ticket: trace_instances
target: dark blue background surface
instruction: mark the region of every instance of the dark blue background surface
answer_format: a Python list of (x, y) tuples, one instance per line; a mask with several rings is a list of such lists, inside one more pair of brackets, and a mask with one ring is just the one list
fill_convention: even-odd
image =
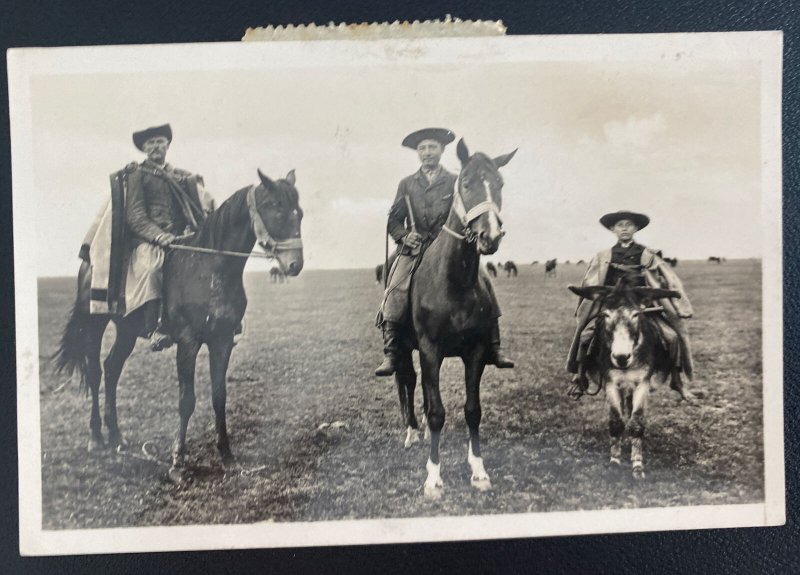
[(0, 319), (0, 437), (4, 438), (0, 451), (0, 573), (123, 573), (238, 572), (353, 573), (414, 572), (418, 574), (468, 572), (499, 573), (564, 572), (688, 572), (799, 573), (800, 569), (797, 492), (798, 460), (798, 395), (796, 387), (798, 332), (798, 305), (794, 299), (798, 284), (798, 187), (800, 154), (798, 136), (798, 59), (800, 19), (795, 1), (751, 2), (630, 0), (583, 2), (568, 0), (544, 0), (527, 3), (507, 1), (408, 2), (385, 5), (365, 0), (330, 3), (319, 0), (280, 3), (255, 0), (192, 3), (145, 0), (130, 3), (79, 0), (75, 2), (12, 1), (0, 6), (0, 32), (3, 47), (234, 41), (240, 39), (246, 27), (271, 24), (441, 19), (447, 13), (463, 19), (502, 19), (511, 34), (567, 34), (758, 30), (784, 30), (784, 99), (783, 122), (784, 181), (785, 399), (788, 516), (787, 527), (517, 540), (467, 543), (201, 553), (180, 553), (57, 558), (18, 558), (15, 380), (10, 167), (5, 59), (2, 63), (0, 93), (0, 255), (2, 259)]

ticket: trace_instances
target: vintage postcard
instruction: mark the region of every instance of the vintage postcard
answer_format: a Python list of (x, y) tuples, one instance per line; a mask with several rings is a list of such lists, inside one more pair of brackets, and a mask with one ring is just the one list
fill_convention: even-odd
[(302, 41), (11, 50), (8, 55), (13, 175), (21, 554), (34, 555), (360, 544), (777, 525), (785, 521), (782, 403), (781, 32), (740, 33)]

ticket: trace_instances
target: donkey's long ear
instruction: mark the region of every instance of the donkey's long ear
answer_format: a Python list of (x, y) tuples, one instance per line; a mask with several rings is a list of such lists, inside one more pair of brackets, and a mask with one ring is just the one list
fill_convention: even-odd
[(264, 174), (263, 173), (259, 168), (257, 171), (260, 179), (265, 188), (269, 189), (273, 189), (275, 184), (274, 184), (273, 180), (272, 180)]
[(463, 165), (466, 165), (470, 158), (470, 154), (466, 144), (465, 143), (462, 137), (457, 144), (457, 156)]
[(290, 185), (294, 186), (296, 182), (295, 170), (293, 169), (288, 172), (288, 173), (285, 179)]
[(637, 295), (655, 299), (673, 298), (677, 299), (681, 298), (681, 294), (678, 291), (660, 288), (644, 287), (634, 287), (633, 290)]
[(577, 295), (585, 299), (594, 300), (602, 296), (608, 295), (612, 291), (613, 287), (604, 285), (596, 286), (575, 286), (571, 285), (567, 288)]
[(514, 156), (519, 149), (516, 149), (510, 153), (503, 155), (497, 157), (493, 159), (494, 165), (498, 168), (505, 166)]

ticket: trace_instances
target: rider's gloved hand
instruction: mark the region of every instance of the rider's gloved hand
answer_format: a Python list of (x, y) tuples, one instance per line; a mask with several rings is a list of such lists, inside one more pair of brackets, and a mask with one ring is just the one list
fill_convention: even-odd
[(177, 238), (172, 233), (164, 232), (160, 234), (155, 238), (155, 243), (161, 247), (165, 248), (175, 242)]
[(410, 231), (404, 238), (404, 244), (409, 247), (413, 249), (419, 247), (421, 243), (422, 236), (416, 232)]

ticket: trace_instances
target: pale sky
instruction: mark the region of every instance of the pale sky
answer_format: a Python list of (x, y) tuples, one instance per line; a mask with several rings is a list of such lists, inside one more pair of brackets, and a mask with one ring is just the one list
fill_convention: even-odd
[[(505, 180), (503, 218), (507, 234), (494, 260), (588, 259), (595, 252), (613, 244), (614, 237), (597, 223), (605, 212), (627, 209), (648, 213), (652, 223), (636, 240), (679, 258), (761, 257), (760, 82), (758, 65), (746, 62), (663, 61), (659, 62), (538, 62), (478, 65), (392, 65), (320, 69), (312, 66), (256, 71), (96, 74), (36, 76), (32, 80), (34, 178), (39, 216), (38, 275), (43, 276), (75, 275), (78, 265), (77, 253), (86, 230), (108, 195), (108, 174), (144, 156), (131, 144), (132, 131), (169, 121), (175, 135), (167, 160), (175, 166), (201, 174), (218, 203), (240, 188), (257, 182), (256, 167), (275, 179), (295, 168), (302, 209), (306, 268), (369, 268), (383, 260), (386, 216), (400, 179), (419, 168), (416, 153), (399, 145), (405, 134), (428, 125), (446, 127), (465, 139), (470, 149), (494, 156), (519, 148), (517, 155), (502, 171)], [(443, 165), (456, 173), (459, 167), (453, 144), (445, 150)], [(253, 261), (249, 269), (264, 269), (264, 262)]]

